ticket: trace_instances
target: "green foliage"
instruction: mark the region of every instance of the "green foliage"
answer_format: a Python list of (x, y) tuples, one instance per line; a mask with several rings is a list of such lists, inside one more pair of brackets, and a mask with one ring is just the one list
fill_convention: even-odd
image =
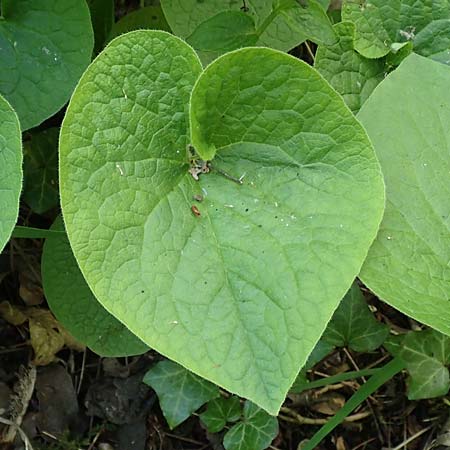
[[(366, 134), (339, 97), (312, 68), (294, 58), (269, 49), (245, 49), (228, 54), (209, 66), (192, 87), (201, 69), (194, 51), (176, 37), (157, 31), (133, 32), (113, 41), (84, 74), (68, 108), (61, 133), (60, 166), (62, 207), (71, 244), (81, 269), (99, 301), (145, 343), (202, 376), (255, 402), (275, 414), (337, 305), (358, 272), (378, 228), (384, 205), (384, 190), (379, 168)], [(200, 158), (213, 160), (209, 172), (196, 181), (192, 175), (203, 164), (198, 160), (189, 162), (185, 149), (192, 142)], [(199, 213), (192, 214), (193, 197), (203, 193), (205, 200), (196, 207)], [(224, 171), (246, 179), (241, 184), (222, 176)], [(191, 122), (191, 139), (186, 125)], [(311, 301), (320, 295), (320, 302)]]
[(450, 338), (432, 329), (423, 331), (411, 332), (402, 337), (393, 337), (385, 345), (391, 353), (403, 360), (408, 371), (409, 375), (407, 384), (408, 390), (408, 399), (413, 400), (437, 397), (445, 395), (448, 393), (450, 386), (450, 378), (448, 368), (450, 364)]
[(251, 402), (246, 401), (243, 410), (243, 416), (241, 421), (231, 427), (224, 437), (223, 443), (225, 450), (263, 450), (267, 448), (278, 433), (278, 423), (276, 418), (271, 416)]
[(450, 104), (450, 68), (413, 53), (377, 87), (358, 115), (374, 145), (383, 170), (387, 194), (386, 210), (377, 239), (371, 248), (360, 275), (365, 284), (382, 299), (412, 317), (446, 334), (450, 334), (450, 312), (448, 305), (450, 298), (450, 268), (448, 264), (450, 257), (450, 213), (448, 176), (450, 168), (449, 155), (450, 130), (445, 124), (450, 123), (450, 111), (446, 105)]
[(156, 364), (148, 371), (143, 380), (147, 384), (155, 390), (158, 396), (161, 409), (169, 425), (172, 429), (187, 419), (190, 415), (204, 404), (210, 400), (219, 397), (219, 387), (197, 376), (183, 367), (171, 361), (166, 360)]
[(50, 209), (56, 207), (59, 203), (58, 178), (57, 170), (58, 160), (58, 144), (59, 128), (50, 128), (40, 132), (32, 133), (29, 140), (24, 142), (24, 177), (23, 198), (33, 211), (39, 214), (44, 213)]
[(18, 118), (16, 114), (6, 100), (0, 94), (0, 208), (1, 212), (0, 217), (0, 251), (2, 251), (11, 234), (17, 219), (19, 207), (19, 198), (22, 186), (22, 153), (20, 128)]
[(80, 76), (90, 61), (93, 47), (93, 35), (89, 12), (85, 0), (67, 0), (63, 2), (51, 0), (2, 0), (2, 18), (0, 22), (0, 91), (11, 104), (19, 116), (22, 131), (39, 124), (59, 110), (69, 98)]
[(242, 47), (255, 45), (259, 37), (256, 33), (255, 23), (251, 16), (241, 11), (224, 11), (201, 23), (186, 40), (191, 45), (197, 50), (202, 51), (213, 51), (222, 53)]
[(316, 53), (314, 66), (330, 83), (343, 97), (349, 108), (356, 114), (375, 88), (383, 80), (386, 69), (386, 63), (384, 59), (368, 59), (362, 56), (354, 50), (354, 24), (347, 22), (335, 24), (334, 28), (338, 38), (338, 42), (334, 45), (320, 45)]
[(170, 32), (171, 31), (160, 6), (148, 6), (131, 12), (123, 17), (116, 23), (112, 27), (108, 41), (124, 33), (140, 29), (156, 29)]
[[(57, 319), (76, 339), (85, 344), (92, 350), (102, 356), (129, 356), (143, 353), (149, 349), (121, 323), (107, 312), (98, 302), (92, 294), (82, 275), (73, 255), (65, 232), (48, 236), (43, 249), (41, 268), (43, 287), (48, 304)], [(50, 229), (57, 231), (64, 231), (64, 226), (60, 216)]]
[(272, 2), (265, 0), (246, 0), (247, 10), (243, 8), (242, 0), (209, 0), (205, 2), (197, 0), (162, 0), (161, 4), (168, 22), (175, 34), (187, 40), (198, 50), (206, 49), (200, 53), (203, 62), (209, 62), (226, 51), (236, 49), (242, 46), (255, 44), (285, 51), (289, 50), (307, 39), (318, 42), (331, 44), (337, 40), (328, 17), (325, 12), (322, 4), (316, 0), (309, 0), (301, 4), (296, 0), (276, 0)]
[(437, 59), (444, 58), (449, 61), (449, 55), (445, 56), (445, 52), (450, 50), (450, 0), (439, 0), (431, 2), (427, 0), (395, 0), (387, 2), (383, 0), (344, 0), (342, 8), (342, 21), (351, 21), (356, 25), (355, 44), (355, 49), (364, 56), (368, 58), (379, 58), (387, 55), (395, 44), (412, 41), (417, 52), (426, 56), (434, 54)]
[(388, 327), (378, 322), (370, 311), (360, 290), (357, 284), (354, 283), (339, 305), (325, 331), (321, 338), (331, 345), (339, 347), (349, 346), (353, 350), (359, 352), (366, 352), (371, 351), (379, 347), (385, 340), (389, 332)]
[(221, 397), (211, 400), (207, 405), (207, 410), (200, 414), (200, 419), (206, 426), (209, 432), (214, 433), (222, 430), (228, 422), (236, 422), (241, 416), (241, 407), (239, 398), (235, 396), (232, 396), (228, 398)]

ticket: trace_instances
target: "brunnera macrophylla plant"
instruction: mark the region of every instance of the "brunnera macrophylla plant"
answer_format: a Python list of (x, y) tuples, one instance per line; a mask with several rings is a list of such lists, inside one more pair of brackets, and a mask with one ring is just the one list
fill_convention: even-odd
[(161, 31), (136, 31), (114, 39), (84, 73), (71, 100), (60, 134), (60, 172), (61, 202), (66, 228), (74, 254), (85, 278), (99, 302), (147, 345), (210, 381), (251, 400), (271, 413), (276, 414), (297, 374), (322, 333), (331, 316), (360, 269), (378, 229), (384, 209), (384, 186), (379, 164), (366, 133), (340, 97), (316, 71), (300, 60), (269, 48), (244, 48), (224, 55), (203, 70), (195, 51), (182, 40)]

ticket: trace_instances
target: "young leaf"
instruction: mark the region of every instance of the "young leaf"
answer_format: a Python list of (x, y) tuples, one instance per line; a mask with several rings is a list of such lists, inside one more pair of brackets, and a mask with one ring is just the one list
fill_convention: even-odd
[(369, 309), (365, 300), (357, 284), (354, 283), (339, 305), (326, 329), (322, 339), (334, 346), (342, 347), (348, 346), (355, 351), (360, 352), (368, 352), (380, 347), (390, 332), (387, 325), (382, 324), (377, 321)]
[[(335, 91), (309, 65), (272, 49), (248, 48), (225, 55), (207, 68), (190, 93), (201, 68), (194, 51), (179, 39), (160, 31), (139, 31), (116, 38), (86, 71), (71, 101), (60, 135), (60, 176), (63, 213), (74, 254), (95, 295), (106, 308), (151, 347), (207, 379), (252, 400), (275, 415), (298, 372), (320, 336), (334, 309), (353, 281), (376, 234), (384, 206), (384, 189), (379, 167), (366, 133)], [(198, 162), (189, 164), (185, 148), (190, 141), (203, 159), (212, 159), (210, 172), (194, 180)], [(189, 99), (191, 107), (192, 140), (188, 138)], [(224, 171), (245, 180), (236, 182), (223, 175)], [(193, 199), (200, 194), (206, 198), (200, 203)]]
[(20, 126), (17, 115), (6, 100), (0, 94), (0, 207), (1, 211), (0, 218), (0, 252), (2, 251), (12, 232), (18, 216), (19, 206), (19, 198), (22, 186), (22, 159), (21, 136)]
[(448, 306), (450, 299), (450, 232), (449, 174), (450, 168), (449, 154), (450, 128), (445, 125), (450, 122), (450, 90), (450, 67), (412, 53), (403, 63), (380, 84), (358, 114), (372, 141), (383, 169), (387, 192), (386, 210), (378, 236), (368, 255), (360, 275), (364, 283), (379, 297), (404, 313), (446, 334), (450, 334), (450, 310)]
[(403, 360), (409, 373), (408, 386), (408, 399), (413, 400), (437, 397), (445, 395), (449, 392), (450, 382), (449, 372), (447, 367), (450, 363), (450, 338), (432, 329), (427, 330), (416, 332), (410, 332), (403, 338), (400, 346), (389, 348), (389, 351), (394, 353)]
[(160, 6), (148, 6), (131, 12), (123, 17), (116, 23), (113, 26), (108, 40), (112, 40), (115, 37), (128, 32), (140, 29), (153, 29), (162, 30), (170, 32), (171, 31)]
[(230, 398), (219, 397), (208, 402), (206, 411), (200, 414), (200, 419), (206, 426), (209, 432), (212, 433), (220, 432), (225, 426), (227, 422), (235, 422), (241, 417), (241, 407), (239, 398), (235, 396), (228, 397)]
[(254, 20), (246, 13), (239, 11), (224, 11), (201, 23), (187, 39), (185, 40), (196, 49), (202, 51), (211, 51), (224, 53), (241, 47), (254, 45), (258, 39), (256, 32)]
[(114, 24), (114, 0), (88, 0), (88, 4), (90, 12), (94, 33), (95, 39), (94, 51), (96, 54), (101, 51)]
[(427, 34), (433, 36), (429, 43), (435, 41), (441, 45), (444, 39), (449, 43), (450, 33), (450, 27), (446, 25), (442, 26), (434, 23), (444, 19), (450, 19), (450, 0), (441, 0), (430, 2), (426, 0), (395, 0), (388, 2), (384, 0), (344, 0), (342, 8), (342, 20), (352, 22), (356, 25), (355, 49), (364, 56), (368, 58), (379, 58), (388, 54), (391, 50), (393, 44), (414, 41), (417, 35), (424, 29), (428, 28)]
[(354, 37), (354, 27), (352, 23), (346, 22), (335, 24), (334, 28), (339, 41), (333, 45), (320, 45), (316, 51), (314, 66), (343, 97), (349, 108), (356, 114), (377, 85), (383, 80), (385, 72), (385, 62), (382, 58), (374, 60), (365, 58), (355, 51), (353, 43)]
[(148, 371), (143, 380), (147, 384), (155, 390), (158, 396), (161, 409), (171, 429), (174, 428), (185, 420), (195, 411), (208, 401), (219, 396), (219, 388), (173, 362), (166, 360), (156, 364)]
[(226, 450), (262, 450), (266, 449), (278, 434), (278, 422), (276, 417), (271, 416), (251, 402), (246, 400), (243, 411), (243, 419), (232, 427), (224, 436), (223, 445)]
[(89, 12), (85, 0), (64, 0), (64, 2), (52, 0), (2, 0), (2, 18), (0, 22), (0, 91), (11, 104), (19, 116), (22, 131), (36, 126), (59, 110), (67, 101), (80, 76), (90, 61), (93, 48), (93, 35)]
[[(102, 356), (129, 356), (144, 353), (149, 348), (128, 330), (125, 326), (107, 312), (98, 302), (92, 294), (79, 269), (71, 249), (65, 232), (47, 237), (43, 250), (41, 267), (43, 287), (48, 304), (57, 319), (76, 339), (85, 344), (93, 351)], [(50, 230), (63, 231), (64, 227), (62, 219), (58, 217)]]
[(35, 213), (41, 214), (54, 207), (59, 203), (58, 180), (57, 166), (58, 162), (58, 144), (59, 128), (51, 128), (40, 132), (31, 134), (31, 140), (24, 142), (24, 179), (23, 198)]

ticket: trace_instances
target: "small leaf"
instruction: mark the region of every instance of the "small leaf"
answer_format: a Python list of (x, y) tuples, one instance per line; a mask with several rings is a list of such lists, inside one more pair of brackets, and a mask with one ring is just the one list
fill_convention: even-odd
[(255, 24), (252, 18), (246, 13), (239, 11), (224, 11), (201, 23), (187, 39), (185, 40), (196, 49), (202, 51), (217, 51), (222, 53), (242, 47), (254, 45), (258, 38), (255, 31)]
[(18, 117), (6, 100), (0, 94), (0, 208), (1, 212), (0, 217), (0, 253), (10, 237), (17, 219), (19, 210), (19, 198), (22, 186), (22, 161), (21, 132)]
[[(432, 43), (435, 39), (437, 45), (441, 45), (445, 41), (449, 42), (450, 28), (443, 23), (435, 26), (434, 23), (444, 19), (450, 19), (450, 0), (442, 0), (431, 2), (427, 0), (397, 0), (389, 2), (385, 0), (345, 0), (342, 7), (342, 20), (352, 22), (356, 25), (355, 49), (364, 56), (368, 58), (381, 58), (390, 52), (392, 44), (410, 41), (414, 42), (417, 35), (424, 29), (428, 28), (426, 40)], [(420, 48), (414, 50), (420, 53)]]
[[(43, 250), (41, 267), (44, 292), (50, 308), (62, 325), (76, 338), (88, 346), (92, 351), (102, 356), (128, 356), (140, 354), (147, 351), (148, 347), (128, 330), (125, 326), (106, 311), (95, 298), (87, 285), (74, 257), (67, 237), (65, 233), (51, 235), (46, 239)], [(50, 230), (64, 231), (64, 227), (61, 217), (58, 217), (52, 226)]]
[(390, 332), (387, 325), (382, 324), (377, 321), (369, 309), (365, 300), (357, 284), (354, 283), (339, 305), (326, 329), (322, 339), (334, 346), (341, 347), (348, 346), (355, 351), (360, 352), (368, 352), (380, 347)]
[(373, 60), (365, 58), (355, 51), (353, 46), (354, 32), (354, 27), (352, 23), (346, 22), (335, 24), (334, 28), (339, 41), (333, 45), (320, 45), (316, 51), (314, 66), (324, 77), (343, 97), (346, 103), (355, 115), (377, 85), (383, 80), (385, 73), (385, 64), (384, 60), (380, 59)]
[(0, 91), (11, 104), (18, 114), (23, 131), (35, 126), (54, 114), (66, 103), (81, 75), (91, 59), (94, 42), (89, 10), (85, 0), (2, 0), (2, 17), (0, 21)]
[(57, 168), (58, 160), (58, 144), (59, 128), (51, 128), (40, 132), (31, 134), (31, 140), (24, 142), (24, 179), (23, 198), (35, 213), (41, 214), (54, 207), (59, 203), (58, 178)]
[(121, 34), (140, 29), (151, 29), (162, 30), (170, 32), (171, 31), (160, 6), (148, 6), (131, 12), (123, 17), (116, 23), (113, 26), (108, 40), (111, 40)]
[(209, 432), (214, 433), (221, 431), (225, 426), (227, 422), (235, 422), (241, 417), (241, 407), (239, 398), (235, 396), (232, 396), (228, 398), (220, 397), (220, 398), (211, 400), (207, 405), (207, 410), (200, 414), (200, 418), (207, 428)]
[(262, 450), (266, 449), (278, 434), (278, 422), (276, 417), (271, 416), (251, 402), (246, 401), (244, 407), (242, 421), (234, 425), (224, 436), (223, 444), (226, 450)]
[(398, 355), (405, 363), (410, 376), (408, 380), (408, 399), (413, 400), (428, 398), (439, 397), (447, 394), (450, 387), (450, 381), (449, 372), (447, 367), (450, 363), (450, 338), (432, 329), (428, 330), (408, 333), (403, 339)]
[(155, 390), (158, 396), (161, 409), (171, 429), (174, 428), (185, 420), (195, 411), (208, 401), (219, 396), (219, 387), (201, 378), (179, 365), (171, 361), (166, 360), (156, 364), (148, 371), (143, 380), (147, 384)]
[(412, 53), (378, 86), (362, 108), (358, 115), (374, 145), (383, 170), (387, 195), (386, 210), (377, 238), (370, 250), (360, 275), (363, 282), (380, 298), (404, 313), (450, 336), (450, 265), (450, 218), (449, 185), (450, 161), (448, 156), (450, 148), (450, 128), (445, 124), (450, 123), (450, 89), (450, 67)]

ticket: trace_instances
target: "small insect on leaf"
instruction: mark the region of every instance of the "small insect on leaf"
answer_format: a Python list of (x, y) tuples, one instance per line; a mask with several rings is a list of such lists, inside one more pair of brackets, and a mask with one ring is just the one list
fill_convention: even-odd
[(192, 213), (196, 216), (197, 216), (197, 217), (201, 215), (201, 214), (198, 208), (194, 205), (192, 205), (191, 208)]

